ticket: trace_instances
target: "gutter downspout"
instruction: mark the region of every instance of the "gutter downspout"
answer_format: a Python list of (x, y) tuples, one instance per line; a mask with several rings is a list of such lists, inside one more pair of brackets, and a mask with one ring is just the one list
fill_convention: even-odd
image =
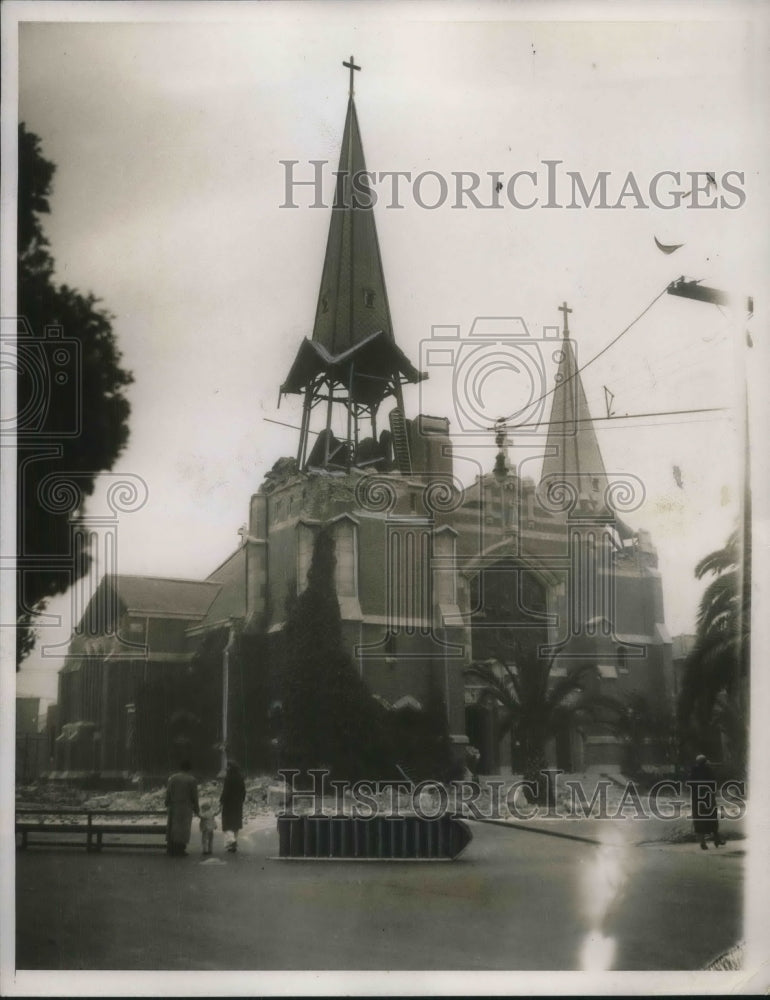
[(228, 755), (227, 748), (229, 729), (229, 684), (230, 654), (235, 645), (235, 624), (230, 620), (228, 641), (222, 652), (222, 728), (221, 751), (221, 765), (219, 777), (223, 776), (226, 771)]

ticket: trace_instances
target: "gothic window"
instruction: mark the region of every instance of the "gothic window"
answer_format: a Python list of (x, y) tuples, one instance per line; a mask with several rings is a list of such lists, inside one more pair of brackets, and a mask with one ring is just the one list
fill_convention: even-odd
[(321, 309), (322, 313), (328, 313), (328, 298), (326, 294), (324, 294), (321, 299)]
[(523, 608), (528, 612), (543, 613), (547, 612), (547, 594), (544, 586), (531, 573), (523, 573), (520, 578), (520, 583)]
[(337, 522), (335, 528), (336, 554), (336, 588), (338, 597), (356, 597), (358, 592), (357, 551), (357, 525), (346, 518)]
[(623, 647), (619, 646), (617, 649), (617, 669), (619, 674), (628, 674), (629, 670), (626, 651)]
[(374, 308), (375, 300), (375, 292), (371, 289), (364, 289), (363, 291), (364, 303), (367, 308)]
[(456, 604), (455, 577), (455, 537), (449, 530), (436, 532), (433, 539), (433, 550), (436, 561), (436, 568), (434, 576), (435, 599), (440, 604)]
[(297, 592), (300, 593), (304, 591), (307, 585), (307, 577), (312, 557), (314, 541), (314, 533), (311, 527), (305, 524), (301, 523), (297, 525)]
[(535, 525), (534, 493), (530, 492), (527, 497), (527, 527), (532, 529)]

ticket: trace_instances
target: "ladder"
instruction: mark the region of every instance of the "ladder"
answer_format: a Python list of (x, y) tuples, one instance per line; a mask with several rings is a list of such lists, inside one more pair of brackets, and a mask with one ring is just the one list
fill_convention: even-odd
[(411, 474), (412, 469), (406, 421), (402, 411), (399, 407), (395, 407), (389, 414), (389, 419), (392, 438), (393, 450), (397, 467), (401, 473), (407, 475)]

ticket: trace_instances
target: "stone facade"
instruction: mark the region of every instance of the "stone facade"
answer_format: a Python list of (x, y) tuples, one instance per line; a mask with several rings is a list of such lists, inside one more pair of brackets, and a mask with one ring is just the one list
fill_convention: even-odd
[[(559, 652), (552, 674), (555, 679), (577, 663), (594, 662), (604, 691), (622, 699), (636, 692), (661, 709), (671, 705), (674, 693), (670, 642), (664, 625), (660, 579), (655, 551), (644, 532), (633, 533), (607, 512), (552, 511), (543, 505), (534, 482), (507, 471), (503, 477), (488, 474), (463, 490), (446, 474), (298, 471), (292, 461), (280, 463), (249, 502), (249, 519), (238, 548), (206, 581), (168, 581), (120, 577), (103, 581), (73, 641), (59, 681), (56, 769), (61, 777), (98, 773), (105, 779), (125, 779), (134, 773), (161, 774), (194, 738), (208, 740), (208, 751), (196, 762), (203, 771), (219, 768), (223, 746), (255, 768), (269, 767), (270, 708), (280, 700), (281, 639), (287, 596), (303, 589), (318, 526), (331, 523), (336, 541), (336, 585), (346, 644), (370, 691), (389, 705), (424, 704), (430, 685), (438, 685), (446, 703), (450, 733), (460, 755), (469, 735), (482, 752), (482, 771), (496, 771), (510, 764), (510, 746), (496, 744), (494, 715), (465, 667), (488, 656), (488, 628), (523, 626), (536, 630), (548, 648)], [(621, 763), (622, 747), (617, 738), (600, 729), (575, 731), (554, 750), (559, 765), (573, 770)], [(585, 598), (575, 555), (590, 548), (594, 554), (587, 576), (595, 581), (592, 600)], [(114, 622), (103, 611), (108, 594), (118, 598)], [(205, 720), (191, 685), (206, 691)], [(85, 635), (90, 620), (105, 622), (101, 634)], [(185, 711), (195, 732), (185, 736)]]

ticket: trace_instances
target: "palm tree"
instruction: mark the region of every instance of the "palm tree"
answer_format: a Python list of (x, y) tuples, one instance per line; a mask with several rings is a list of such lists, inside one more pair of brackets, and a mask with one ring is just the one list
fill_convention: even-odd
[[(499, 739), (510, 732), (512, 737), (512, 767), (514, 771), (522, 770), (525, 780), (537, 783), (539, 800), (543, 798), (540, 772), (547, 767), (546, 745), (551, 738), (568, 730), (577, 718), (598, 719), (602, 708), (617, 711), (620, 706), (612, 699), (599, 695), (596, 690), (598, 671), (595, 664), (577, 664), (565, 676), (551, 677), (557, 654), (544, 657), (539, 654), (538, 643), (522, 630), (502, 628), (489, 644), (495, 655), (486, 661), (474, 663), (465, 673), (482, 681), (486, 694), (494, 700), (500, 709)], [(515, 744), (521, 748), (517, 756)]]
[(750, 583), (747, 571), (750, 556), (747, 533), (743, 534), (743, 553), (739, 531), (734, 530), (724, 547), (707, 555), (696, 566), (695, 575), (699, 580), (710, 573), (714, 577), (706, 588), (700, 603), (697, 617), (695, 646), (686, 663), (683, 685), (678, 708), (681, 725), (689, 727), (693, 737), (702, 741), (719, 729), (726, 736), (733, 764), (742, 770), (746, 764), (750, 635)]

